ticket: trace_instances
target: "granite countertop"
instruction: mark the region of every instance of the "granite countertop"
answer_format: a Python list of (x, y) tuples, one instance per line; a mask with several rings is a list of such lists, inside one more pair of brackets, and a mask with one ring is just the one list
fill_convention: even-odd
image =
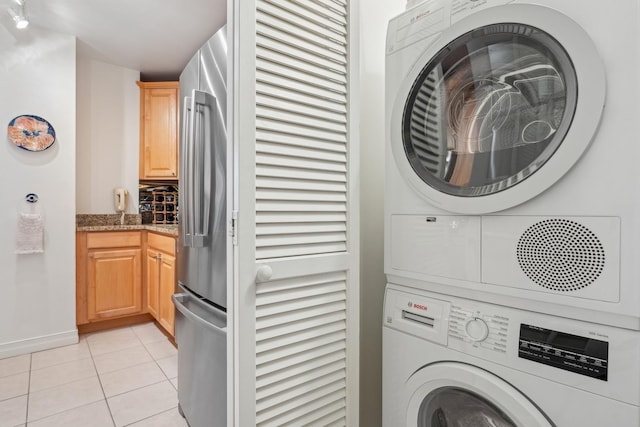
[(152, 231), (177, 236), (178, 234), (178, 225), (162, 225), (142, 224), (137, 225), (104, 225), (82, 226), (77, 226), (75, 231), (117, 231), (140, 230)]
[(120, 215), (114, 214), (78, 214), (76, 217), (76, 231), (116, 231), (139, 230), (144, 230), (157, 232), (175, 236), (178, 236), (178, 225), (141, 224), (140, 215), (130, 214), (125, 215), (124, 225), (120, 225)]

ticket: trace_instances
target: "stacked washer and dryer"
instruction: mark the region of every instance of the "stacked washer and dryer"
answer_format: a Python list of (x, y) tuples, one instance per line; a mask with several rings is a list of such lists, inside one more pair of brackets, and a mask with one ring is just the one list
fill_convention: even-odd
[(640, 119), (638, 79), (640, 75), (640, 1), (603, 2), (571, 0), (428, 0), (409, 2), (409, 9), (389, 22), (386, 50), (386, 108), (385, 271), (388, 280), (383, 317), (383, 426), (388, 427), (542, 427), (640, 426), (640, 189), (637, 156), (640, 152)]

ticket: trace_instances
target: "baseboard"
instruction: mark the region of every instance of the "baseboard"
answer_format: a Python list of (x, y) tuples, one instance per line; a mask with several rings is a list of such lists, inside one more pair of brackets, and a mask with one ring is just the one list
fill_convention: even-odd
[(45, 350), (78, 343), (78, 332), (76, 328), (74, 330), (50, 335), (37, 337), (23, 340), (0, 344), (0, 359), (29, 353), (39, 351)]
[(151, 322), (155, 319), (148, 312), (143, 314), (135, 315), (112, 319), (98, 321), (91, 323), (77, 325), (79, 334), (83, 334), (129, 326), (141, 323)]

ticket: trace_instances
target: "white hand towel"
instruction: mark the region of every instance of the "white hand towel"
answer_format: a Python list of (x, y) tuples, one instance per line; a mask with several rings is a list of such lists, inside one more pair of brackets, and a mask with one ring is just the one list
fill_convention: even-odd
[(44, 253), (43, 236), (44, 229), (42, 215), (35, 213), (20, 213), (18, 221), (17, 237), (15, 254), (27, 254)]

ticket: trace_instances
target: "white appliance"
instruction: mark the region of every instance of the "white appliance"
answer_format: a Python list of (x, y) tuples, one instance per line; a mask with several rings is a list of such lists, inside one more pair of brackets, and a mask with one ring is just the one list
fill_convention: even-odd
[(425, 0), (389, 22), (386, 52), (386, 108), (385, 271), (390, 282), (522, 308), (589, 321), (640, 330), (640, 252), (640, 216), (637, 173), (638, 131), (637, 89), (628, 85), (639, 76), (640, 6), (636, 0), (622, 0), (616, 3), (545, 0)]
[(557, 317), (392, 285), (388, 285), (385, 296), (383, 332), (383, 427), (451, 427), (456, 426), (491, 427), (572, 427), (639, 426), (640, 419), (640, 332)]

